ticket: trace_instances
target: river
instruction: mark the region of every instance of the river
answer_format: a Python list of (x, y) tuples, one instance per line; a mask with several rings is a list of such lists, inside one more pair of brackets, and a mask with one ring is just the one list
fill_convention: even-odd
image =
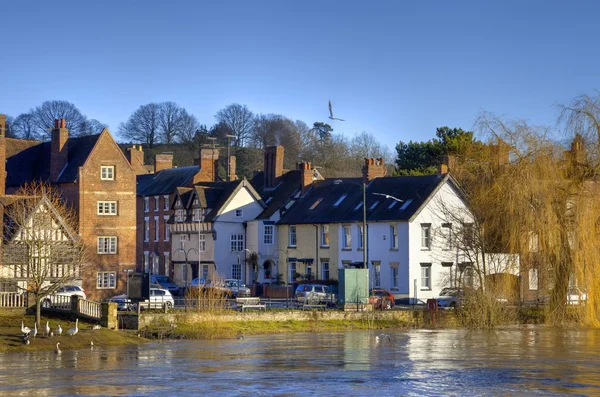
[(527, 395), (600, 394), (600, 330), (559, 330), (533, 327), (506, 330), (484, 331), (454, 330), (388, 330), (389, 337), (377, 342), (374, 336), (382, 332), (350, 332), (330, 334), (279, 334), (247, 337), (241, 340), (177, 341), (122, 347), (95, 346), (93, 350), (63, 351), (61, 355), (48, 352), (0, 354), (0, 396), (107, 395), (192, 396), (206, 395), (251, 396), (310, 396), (314, 395), (345, 396)]

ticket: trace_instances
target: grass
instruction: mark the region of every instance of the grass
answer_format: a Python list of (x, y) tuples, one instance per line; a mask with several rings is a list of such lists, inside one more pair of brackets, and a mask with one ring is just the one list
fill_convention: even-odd
[[(135, 331), (115, 331), (104, 328), (97, 330), (92, 330), (91, 325), (80, 320), (78, 325), (79, 331), (76, 335), (71, 337), (66, 335), (67, 329), (75, 327), (75, 322), (63, 319), (41, 317), (42, 328), (38, 327), (37, 337), (32, 339), (29, 345), (24, 345), (21, 340), (21, 321), (24, 321), (26, 327), (33, 328), (36, 316), (30, 315), (24, 315), (22, 311), (4, 311), (0, 315), (0, 353), (15, 352), (53, 351), (59, 341), (61, 350), (89, 348), (92, 340), (94, 345), (100, 347), (135, 344), (139, 344), (147, 341), (139, 337)], [(44, 328), (47, 320), (54, 334), (59, 323), (63, 329), (63, 336), (48, 337), (43, 335)]]

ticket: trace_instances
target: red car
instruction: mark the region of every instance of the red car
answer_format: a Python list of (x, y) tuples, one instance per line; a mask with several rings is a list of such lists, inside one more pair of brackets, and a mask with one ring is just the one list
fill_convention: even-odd
[(395, 299), (391, 292), (381, 288), (375, 288), (370, 291), (369, 298), (369, 302), (373, 307), (375, 309), (392, 309), (395, 303)]

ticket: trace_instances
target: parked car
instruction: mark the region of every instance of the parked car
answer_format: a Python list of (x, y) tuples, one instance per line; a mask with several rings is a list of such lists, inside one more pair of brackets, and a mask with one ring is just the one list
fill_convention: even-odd
[(223, 286), (231, 291), (234, 297), (249, 297), (250, 295), (250, 289), (243, 284), (240, 285), (239, 280), (235, 279), (225, 279), (223, 283)]
[(205, 293), (211, 291), (217, 291), (228, 297), (250, 297), (250, 289), (243, 284), (239, 285), (239, 280), (235, 279), (226, 279), (222, 281), (216, 281), (206, 280), (199, 278), (194, 278), (188, 287), (186, 294), (195, 293), (195, 291), (200, 290)]
[(117, 306), (118, 310), (133, 310), (136, 308), (134, 303), (128, 297), (126, 294), (121, 294), (123, 295), (119, 295), (111, 297), (112, 298), (107, 299), (108, 302), (112, 302), (117, 303)]
[(392, 309), (395, 304), (395, 299), (393, 295), (388, 291), (382, 288), (375, 288), (370, 291), (369, 298), (369, 302), (373, 307), (375, 309)]
[(164, 275), (152, 275), (150, 279), (150, 283), (156, 287), (169, 290), (172, 295), (179, 295), (180, 289), (178, 285), (171, 280), (168, 276)]
[(331, 293), (331, 290), (329, 286), (322, 285), (316, 284), (302, 284), (297, 287), (295, 292), (294, 297), (298, 300), (305, 303), (312, 304), (336, 304), (336, 299), (335, 294)]
[(172, 294), (166, 289), (154, 288), (150, 288), (150, 298), (143, 303), (142, 307), (152, 309), (162, 309), (165, 303), (167, 307), (169, 309), (174, 308), (175, 304)]
[(439, 295), (436, 299), (439, 307), (449, 307), (454, 308), (458, 305), (459, 301), (464, 295), (464, 291), (461, 289), (453, 287), (444, 288), (440, 291)]
[(65, 298), (75, 295), (79, 295), (82, 299), (87, 299), (86, 291), (82, 287), (73, 285), (66, 285), (59, 288), (54, 294), (46, 296), (41, 299), (41, 304), (43, 308), (49, 308), (56, 303), (63, 302), (69, 298)]

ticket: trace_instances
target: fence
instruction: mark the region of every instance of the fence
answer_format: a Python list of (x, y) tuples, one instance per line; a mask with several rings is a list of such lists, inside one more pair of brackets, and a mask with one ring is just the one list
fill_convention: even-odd
[(102, 316), (102, 304), (99, 302), (83, 299), (78, 299), (78, 312), (80, 315), (89, 317), (93, 319), (100, 319)]
[(27, 294), (20, 294), (16, 292), (0, 292), (0, 307), (5, 308), (26, 308), (28, 305)]

